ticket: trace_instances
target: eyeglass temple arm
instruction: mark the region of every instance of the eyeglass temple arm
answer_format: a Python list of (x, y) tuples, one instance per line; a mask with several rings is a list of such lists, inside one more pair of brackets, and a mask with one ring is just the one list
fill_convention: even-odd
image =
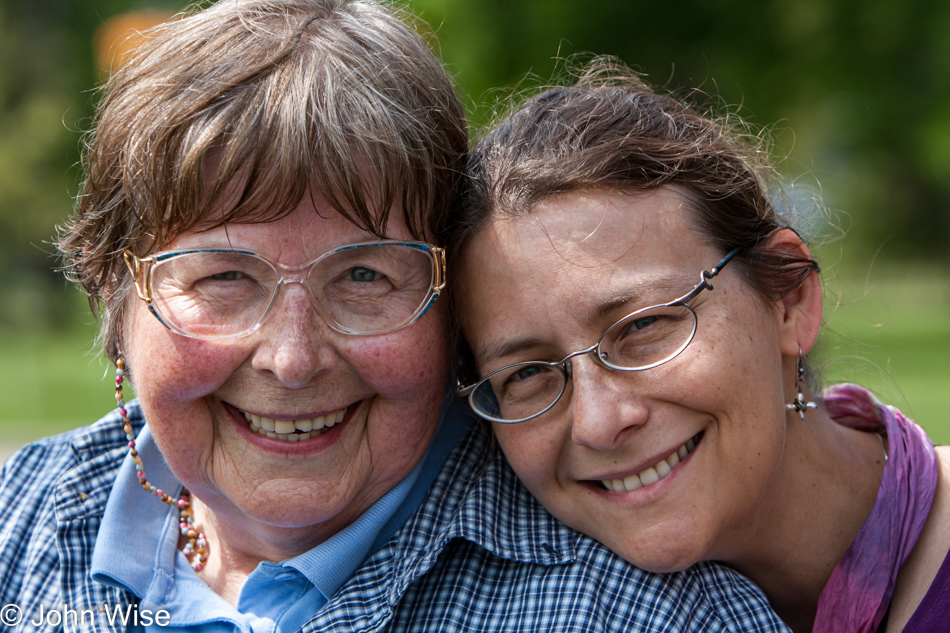
[(148, 290), (149, 286), (148, 280), (154, 260), (150, 257), (145, 259), (140, 259), (128, 250), (123, 253), (124, 260), (133, 278), (138, 296), (151, 306), (152, 300)]
[(723, 267), (742, 249), (738, 247), (726, 254), (724, 258), (710, 271), (703, 271), (703, 276), (704, 280), (710, 279), (718, 275)]
[(432, 251), (434, 256), (434, 269), (433, 292), (438, 295), (445, 288), (446, 282), (446, 264), (445, 249), (438, 247), (432, 247)]
[(714, 267), (710, 271), (702, 270), (700, 283), (696, 286), (687, 294), (672, 303), (676, 305), (682, 305), (694, 298), (704, 289), (713, 289), (713, 284), (709, 281), (717, 276), (725, 266), (741, 249), (737, 247), (731, 251)]
[(468, 386), (463, 386), (460, 380), (456, 381), (455, 397), (463, 397), (467, 396), (474, 391), (478, 383), (473, 384)]

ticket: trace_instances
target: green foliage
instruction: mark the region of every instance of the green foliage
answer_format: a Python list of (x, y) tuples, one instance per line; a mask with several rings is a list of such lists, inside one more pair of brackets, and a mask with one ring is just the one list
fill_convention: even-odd
[[(786, 177), (797, 181), (802, 175), (820, 187), (829, 207), (842, 211), (857, 255), (867, 257), (879, 250), (885, 259), (950, 259), (950, 38), (950, 4), (924, 0), (732, 0), (714, 3), (692, 0), (673, 2), (591, 2), (584, 0), (483, 0), (477, 3), (458, 0), (416, 0), (411, 5), (437, 29), (444, 56), (474, 103), (483, 103), (493, 87), (516, 85), (528, 70), (546, 81), (559, 59), (578, 53), (614, 54), (647, 74), (651, 82), (678, 90), (699, 88), (741, 108), (739, 113), (761, 126), (772, 126), (776, 156)], [(473, 119), (483, 123), (490, 113), (482, 108)]]
[[(756, 124), (769, 126), (775, 139), (775, 153), (788, 180), (804, 180), (819, 186), (829, 207), (841, 212), (857, 257), (878, 252), (887, 260), (910, 258), (950, 260), (950, 42), (950, 4), (926, 0), (730, 0), (717, 3), (683, 0), (674, 3), (568, 0), (409, 0), (408, 8), (430, 24), (445, 59), (467, 97), (474, 123), (485, 124), (491, 117), (491, 103), (530, 73), (548, 81), (559, 60), (577, 53), (614, 54), (648, 74), (650, 81), (679, 90), (699, 89), (718, 96)], [(56, 322), (61, 306), (50, 301), (53, 276), (49, 274), (53, 227), (69, 210), (79, 182), (79, 132), (89, 126), (99, 73), (92, 56), (92, 34), (107, 18), (136, 8), (180, 9), (183, 0), (34, 0), (27, 2), (0, 0), (0, 240), (0, 274), (31, 307), (28, 311), (0, 307), (0, 324), (22, 324), (24, 319)]]
[[(929, 0), (748, 0), (653, 2), (627, 0), (408, 0), (407, 7), (431, 25), (443, 56), (462, 90), (476, 125), (490, 121), (493, 101), (522, 83), (527, 72), (547, 82), (562, 59), (578, 53), (613, 54), (646, 73), (651, 82), (684, 92), (696, 88), (717, 96), (756, 125), (769, 127), (780, 169), (789, 182), (805, 181), (820, 189), (835, 223), (847, 229), (848, 265), (858, 271), (867, 270), (869, 257), (880, 252), (875, 275), (912, 260), (950, 264), (950, 75), (950, 4)], [(0, 276), (4, 300), (0, 305), (1, 367), (6, 420), (62, 419), (68, 424), (91, 421), (110, 405), (108, 380), (103, 384), (104, 367), (90, 363), (91, 332), (74, 324), (89, 319), (53, 268), (53, 228), (68, 213), (78, 189), (80, 132), (88, 128), (100, 75), (92, 55), (92, 34), (108, 17), (137, 8), (180, 9), (184, 3), (179, 0), (0, 0)], [(862, 355), (894, 370), (912, 410), (940, 441), (950, 441), (946, 420), (950, 349), (948, 304), (901, 295), (915, 284), (899, 281), (877, 301), (893, 310), (876, 313), (865, 300), (853, 306), (854, 317), (832, 320), (832, 326), (872, 347), (871, 352), (845, 342), (839, 349), (829, 343), (829, 356)], [(828, 369), (829, 376), (872, 383), (889, 399), (904, 407), (901, 390), (863, 363)], [(51, 335), (42, 327), (68, 325), (67, 333)], [(863, 318), (882, 327), (850, 329)], [(944, 299), (949, 293), (936, 276), (928, 287), (942, 288)], [(36, 436), (54, 431), (46, 422)]]
[(853, 270), (840, 275), (826, 274), (825, 325), (817, 352), (825, 384), (847, 381), (859, 383), (873, 390), (883, 402), (894, 405), (923, 426), (937, 443), (950, 444), (950, 390), (947, 386), (950, 375), (950, 279), (936, 267), (889, 267), (861, 275)]

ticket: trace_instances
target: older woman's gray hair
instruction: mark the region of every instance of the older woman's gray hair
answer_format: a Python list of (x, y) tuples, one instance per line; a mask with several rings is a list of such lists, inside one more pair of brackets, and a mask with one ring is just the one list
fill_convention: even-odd
[[(148, 31), (146, 44), (108, 81), (84, 158), (86, 178), (77, 201), (77, 212), (61, 230), (59, 246), (71, 277), (85, 288), (95, 309), (104, 300), (102, 335), (105, 353), (114, 361), (121, 342), (121, 325), (132, 283), (121, 256), (124, 250), (142, 253), (195, 226), (218, 226), (231, 221), (269, 221), (291, 212), (314, 184), (338, 212), (362, 228), (382, 237), (390, 207), (402, 208), (409, 231), (418, 238), (439, 236), (464, 161), (467, 139), (463, 108), (441, 64), (400, 13), (363, 0), (223, 0), (211, 7)], [(229, 195), (224, 212), (218, 203)]]

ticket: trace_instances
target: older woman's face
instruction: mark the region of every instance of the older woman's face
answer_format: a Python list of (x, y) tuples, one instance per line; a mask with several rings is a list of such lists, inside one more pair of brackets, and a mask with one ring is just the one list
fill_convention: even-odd
[[(169, 465), (189, 490), (231, 526), (256, 525), (304, 529), (316, 543), (349, 524), (404, 477), (422, 457), (437, 423), (446, 382), (445, 329), (442, 307), (438, 304), (418, 321), (393, 333), (353, 337), (335, 332), (318, 316), (304, 287), (293, 282), (282, 287), (275, 306), (260, 329), (248, 337), (213, 341), (187, 338), (167, 330), (136, 297), (125, 331), (125, 347), (146, 419)], [(301, 265), (338, 246), (374, 239), (341, 217), (320, 196), (307, 197), (290, 216), (263, 224), (233, 224), (205, 232), (187, 232), (161, 249), (228, 248), (251, 250), (286, 265)], [(248, 424), (251, 415), (289, 422), (342, 414), (342, 422), (304, 441), (292, 442), (255, 433)], [(389, 224), (390, 238), (412, 239), (404, 225), (395, 219)], [(300, 542), (302, 551), (314, 543)]]
[[(704, 290), (691, 304), (698, 316), (698, 331), (689, 346), (672, 361), (646, 371), (628, 372), (606, 370), (588, 355), (574, 357), (572, 379), (557, 406), (539, 417), (519, 424), (494, 424), (494, 431), (510, 463), (531, 492), (559, 519), (603, 542), (632, 562), (655, 571), (678, 570), (703, 559), (727, 559), (743, 545), (743, 532), (766, 506), (783, 461), (785, 418), (781, 347), (781, 306), (769, 306), (744, 285), (734, 265), (713, 280), (714, 291)], [(564, 194), (520, 217), (493, 221), (470, 242), (462, 261), (464, 333), (475, 354), (481, 376), (508, 364), (525, 361), (559, 361), (569, 353), (592, 346), (609, 326), (638, 308), (669, 302), (690, 290), (724, 255), (702, 241), (690, 226), (681, 194), (663, 189), (640, 197), (600, 191)], [(666, 471), (659, 463), (678, 453), (667, 476), (637, 489), (614, 491), (615, 482), (652, 469)], [(689, 440), (696, 445), (686, 454)]]

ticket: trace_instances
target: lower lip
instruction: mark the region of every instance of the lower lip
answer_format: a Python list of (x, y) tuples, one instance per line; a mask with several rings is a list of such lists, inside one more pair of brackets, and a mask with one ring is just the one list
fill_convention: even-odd
[(345, 429), (361, 407), (362, 402), (349, 405), (342, 421), (336, 424), (328, 430), (306, 440), (293, 442), (271, 438), (251, 430), (248, 422), (243, 413), (231, 405), (224, 403), (230, 419), (242, 437), (252, 444), (266, 452), (287, 455), (311, 455), (325, 450), (336, 442), (342, 435)]
[(704, 433), (698, 439), (692, 451), (675, 466), (667, 476), (653, 484), (630, 492), (619, 492), (605, 489), (599, 482), (583, 482), (595, 493), (603, 497), (610, 502), (617, 502), (630, 506), (640, 506), (649, 504), (666, 493), (667, 489), (672, 486), (684, 471), (701, 445), (704, 438)]

